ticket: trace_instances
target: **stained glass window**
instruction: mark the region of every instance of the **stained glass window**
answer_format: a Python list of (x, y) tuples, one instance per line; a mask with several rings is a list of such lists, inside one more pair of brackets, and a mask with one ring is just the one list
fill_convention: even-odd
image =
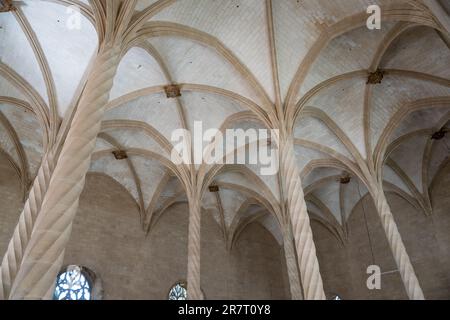
[(54, 295), (54, 300), (91, 300), (91, 284), (86, 273), (82, 269), (82, 267), (76, 266), (69, 266), (66, 270), (62, 272), (58, 275)]
[(186, 300), (187, 298), (187, 291), (184, 284), (180, 283), (178, 283), (172, 287), (169, 293), (169, 300)]

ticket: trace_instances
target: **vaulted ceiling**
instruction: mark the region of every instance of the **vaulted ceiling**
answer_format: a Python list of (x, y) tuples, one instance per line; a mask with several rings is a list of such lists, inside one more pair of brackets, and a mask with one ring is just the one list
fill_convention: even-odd
[[(338, 241), (345, 241), (345, 225), (356, 204), (368, 193), (360, 178), (358, 163), (368, 161), (383, 176), (386, 190), (397, 193), (426, 214), (433, 213), (429, 194), (436, 176), (448, 159), (450, 138), (432, 139), (433, 133), (450, 127), (450, 64), (449, 35), (443, 25), (421, 1), (393, 0), (290, 0), (276, 1), (254, 0), (181, 0), (175, 1), (137, 0), (135, 16), (159, 6), (160, 10), (144, 24), (151, 32), (128, 48), (120, 63), (91, 165), (91, 173), (110, 175), (135, 200), (140, 212), (143, 231), (150, 232), (166, 209), (174, 203), (187, 201), (183, 185), (171, 170), (171, 133), (178, 128), (193, 129), (194, 121), (203, 121), (203, 128), (262, 128), (266, 126), (261, 116), (276, 104), (284, 105), (292, 120), (298, 163), (301, 170), (308, 208), (312, 218), (326, 225), (336, 236)], [(97, 49), (99, 27), (94, 5), (99, 1), (55, 0), (27, 1), (13, 1), (16, 10), (0, 14), (0, 150), (15, 168), (26, 192), (37, 171), (51, 132), (72, 115)], [(214, 173), (210, 180), (220, 187), (218, 193), (206, 192), (203, 201), (203, 208), (215, 217), (230, 247), (244, 227), (254, 221), (260, 222), (281, 242), (282, 238), (277, 221), (282, 220), (278, 176), (261, 176), (257, 166), (229, 165)], [(367, 7), (373, 3), (380, 4), (383, 13), (382, 30), (370, 30), (366, 27)], [(81, 8), (81, 28), (67, 29), (72, 15), (69, 4)], [(163, 87), (173, 83), (180, 84), (182, 94), (179, 98), (167, 99)], [(368, 73), (383, 70), (384, 76), (380, 84), (367, 84)], [(127, 150), (128, 159), (117, 161), (111, 152), (118, 149)]]

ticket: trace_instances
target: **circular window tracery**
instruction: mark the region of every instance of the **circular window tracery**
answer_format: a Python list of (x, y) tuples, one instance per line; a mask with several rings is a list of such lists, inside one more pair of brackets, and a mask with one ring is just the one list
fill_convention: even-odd
[(169, 296), (168, 299), (171, 300), (186, 300), (187, 298), (187, 291), (186, 287), (184, 283), (178, 283), (174, 285), (169, 292)]
[(53, 298), (56, 300), (92, 300), (92, 289), (93, 285), (92, 280), (88, 272), (82, 267), (74, 265), (70, 265), (63, 271), (59, 274), (56, 281), (56, 285)]

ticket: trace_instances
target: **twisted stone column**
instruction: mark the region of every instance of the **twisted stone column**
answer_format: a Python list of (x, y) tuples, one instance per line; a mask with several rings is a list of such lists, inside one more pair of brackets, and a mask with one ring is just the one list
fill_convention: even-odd
[(203, 295), (201, 289), (200, 263), (201, 235), (200, 231), (201, 227), (201, 201), (197, 195), (192, 195), (189, 200), (189, 219), (188, 242), (188, 254), (187, 277), (187, 296), (189, 300), (203, 300)]
[(52, 177), (33, 231), (10, 295), (11, 299), (51, 299), (57, 274), (60, 270), (64, 255), (65, 247), (69, 239), (73, 220), (77, 211), (79, 198), (84, 186), (85, 176), (88, 170), (92, 153), (95, 147), (96, 138), (99, 133), (105, 106), (109, 99), (109, 95), (120, 59), (120, 47), (115, 44), (101, 47), (79, 103), (60, 156)]
[(280, 139), (280, 169), (285, 189), (284, 189), (292, 225), (293, 232), (298, 259), (299, 269), (304, 292), (304, 298), (307, 300), (322, 300), (326, 299), (323, 287), (322, 279), (320, 274), (319, 267), (308, 214), (298, 167), (294, 150), (293, 138), (288, 136)]
[(402, 240), (385, 195), (381, 186), (376, 186), (372, 191), (377, 211), (379, 215), (391, 249), (409, 298), (412, 300), (424, 300), (424, 295), (417, 278)]
[(290, 287), (291, 297), (292, 300), (303, 300), (302, 290), (300, 284), (299, 272), (298, 272), (296, 252), (295, 252), (293, 235), (292, 234), (292, 229), (290, 225), (287, 225), (285, 228), (284, 238), (283, 240), (285, 257)]
[(18, 223), (14, 231), (12, 238), (9, 243), (7, 251), (4, 256), (1, 267), (0, 284), (0, 299), (8, 299), (11, 287), (21, 264), (24, 252), (28, 244), (35, 222), (38, 213), (41, 208), (42, 202), (47, 190), (51, 175), (54, 168), (54, 158), (51, 151), (43, 156), (42, 162), (29, 194), (28, 198), (20, 215)]

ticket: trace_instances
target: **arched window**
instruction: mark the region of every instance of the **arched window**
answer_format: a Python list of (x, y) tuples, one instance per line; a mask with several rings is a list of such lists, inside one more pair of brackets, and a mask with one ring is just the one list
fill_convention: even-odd
[(178, 282), (173, 286), (169, 292), (169, 296), (168, 297), (169, 300), (186, 300), (187, 298), (187, 291), (186, 286), (184, 283)]
[[(97, 300), (101, 294), (101, 287), (96, 279), (95, 274), (90, 270), (85, 267), (74, 265), (69, 265), (60, 272), (57, 278), (53, 299), (56, 300)], [(95, 294), (93, 290), (96, 285), (97, 289)]]

